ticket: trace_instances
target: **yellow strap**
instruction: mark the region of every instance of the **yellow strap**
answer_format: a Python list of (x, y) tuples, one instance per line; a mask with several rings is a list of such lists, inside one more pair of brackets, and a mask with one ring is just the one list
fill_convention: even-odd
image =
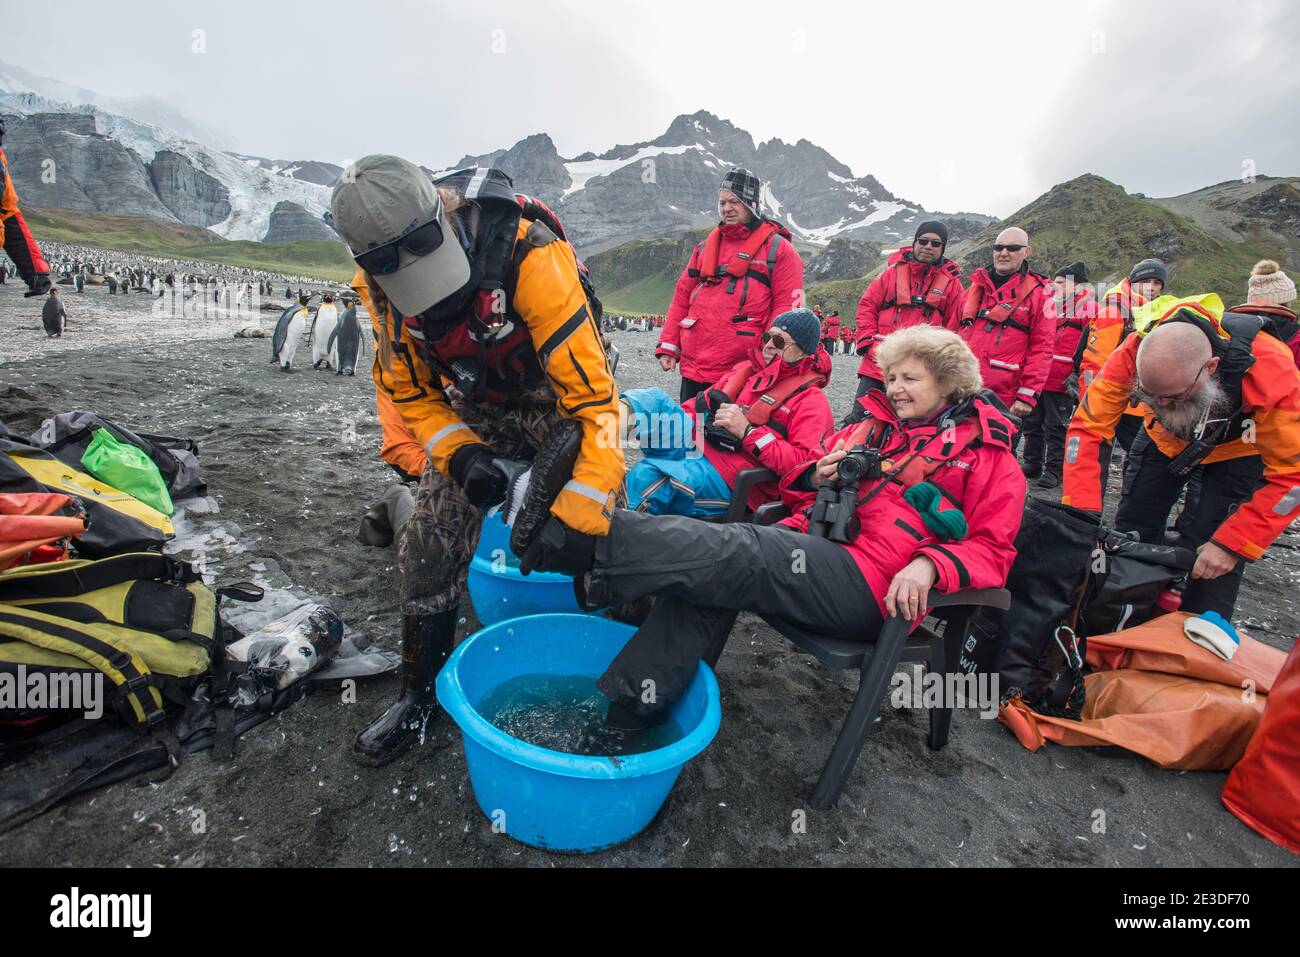
[[(18, 616), (34, 623), (25, 625), (0, 620), (0, 629), (7, 629), (12, 636), (33, 645), (80, 659), (107, 676), (119, 688), (126, 684), (126, 675), (100, 654), (78, 642), (42, 631), (38, 625), (51, 625), (80, 632), (127, 655), (137, 674), (147, 677), (153, 674), (146, 662), (112, 632), (126, 626), (107, 626), (83, 623), (34, 611), (29, 608), (0, 602), (0, 614)], [(127, 698), (139, 723), (146, 723), (146, 712), (135, 691), (127, 691)], [(162, 710), (163, 702), (160, 692), (150, 684), (148, 688), (156, 710)]]
[(161, 531), (170, 536), (174, 534), (174, 529), (168, 517), (130, 495), (52, 457), (10, 454), (10, 460), (44, 485), (72, 495), (97, 501)]

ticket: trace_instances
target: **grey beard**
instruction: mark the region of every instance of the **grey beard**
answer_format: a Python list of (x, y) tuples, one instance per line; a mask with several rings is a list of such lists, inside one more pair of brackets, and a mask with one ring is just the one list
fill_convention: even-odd
[(1147, 405), (1165, 430), (1183, 441), (1192, 441), (1203, 416), (1216, 417), (1227, 412), (1227, 394), (1216, 378), (1209, 378), (1204, 381), (1195, 394), (1187, 399), (1163, 406), (1158, 405), (1152, 395), (1144, 390), (1140, 384), (1135, 383), (1130, 394), (1130, 401)]

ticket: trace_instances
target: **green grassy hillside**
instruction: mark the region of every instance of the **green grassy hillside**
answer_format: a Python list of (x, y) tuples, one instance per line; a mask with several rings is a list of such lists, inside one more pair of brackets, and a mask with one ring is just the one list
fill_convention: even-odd
[(27, 208), (24, 214), (37, 240), (54, 241), (143, 254), (283, 272), (340, 282), (349, 281), (356, 270), (343, 244), (324, 241), (307, 241), (285, 244), (266, 244), (248, 241), (227, 241), (206, 229), (142, 217), (73, 210)]
[(634, 240), (585, 259), (596, 290), (607, 310), (614, 313), (665, 315), (671, 301), (675, 285), (690, 256), (692, 248), (704, 238), (706, 231), (699, 230), (687, 233), (681, 237), (650, 240)]
[(1239, 243), (1213, 236), (1190, 219), (1155, 202), (1133, 195), (1099, 176), (1085, 175), (1060, 185), (1004, 220), (953, 248), (953, 254), (966, 273), (992, 262), (992, 243), (1000, 230), (1012, 224), (1027, 229), (1033, 249), (1032, 267), (1049, 275), (1062, 266), (1076, 260), (1085, 261), (1092, 282), (1119, 280), (1139, 260), (1156, 255), (1170, 266), (1170, 291), (1179, 294), (1215, 292), (1234, 303), (1242, 298), (1251, 266), (1261, 258), (1277, 256), (1277, 250), (1264, 240), (1252, 239)]

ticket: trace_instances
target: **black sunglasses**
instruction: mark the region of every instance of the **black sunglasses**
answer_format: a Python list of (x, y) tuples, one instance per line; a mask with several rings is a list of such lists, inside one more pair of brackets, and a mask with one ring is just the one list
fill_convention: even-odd
[(942, 248), (945, 243), (941, 240), (928, 240), (923, 238), (917, 240), (916, 244), (922, 247)]
[(789, 343), (783, 336), (769, 332), (763, 334), (761, 341), (764, 346), (770, 342), (775, 348), (783, 351)]
[(354, 261), (369, 274), (376, 276), (388, 275), (398, 270), (400, 263), (400, 249), (404, 248), (414, 256), (421, 257), (431, 254), (443, 244), (444, 236), (440, 218), (436, 218), (432, 221), (415, 227), (393, 241), (354, 256)]
[(995, 244), (992, 249), (996, 252), (1004, 252), (1002, 251), (1018, 252), (1025, 248), (1025, 246), (1021, 244)]

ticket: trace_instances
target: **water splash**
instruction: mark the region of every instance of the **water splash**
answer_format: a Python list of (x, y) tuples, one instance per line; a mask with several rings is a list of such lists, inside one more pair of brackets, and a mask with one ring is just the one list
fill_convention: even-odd
[(611, 756), (639, 754), (668, 746), (684, 736), (682, 729), (672, 720), (640, 731), (621, 731), (605, 726), (609, 704), (591, 676), (534, 675), (515, 677), (489, 690), (477, 704), (477, 710), (493, 725), (511, 736), (538, 746), (561, 752), (589, 756)]

